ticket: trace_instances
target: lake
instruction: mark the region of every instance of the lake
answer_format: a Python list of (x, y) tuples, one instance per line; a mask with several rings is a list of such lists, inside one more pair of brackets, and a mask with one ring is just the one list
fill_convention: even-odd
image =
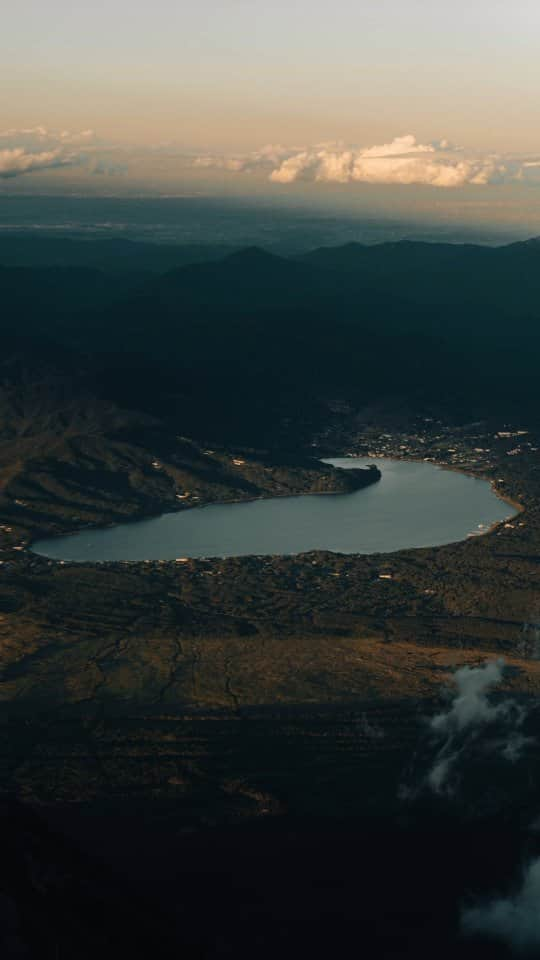
[(387, 459), (341, 458), (325, 461), (347, 469), (375, 462), (382, 471), (382, 480), (366, 488), (347, 494), (308, 495), (257, 500), (248, 502), (210, 505), (126, 523), (104, 529), (86, 530), (65, 536), (37, 541), (32, 548), (36, 553), (59, 560), (92, 562), (262, 555), (294, 554), (315, 550), (324, 550), (347, 554), (367, 554), (440, 545), (465, 539), (468, 535), (487, 531), (491, 525), (514, 515), (516, 510), (495, 495), (488, 482), (427, 463)]

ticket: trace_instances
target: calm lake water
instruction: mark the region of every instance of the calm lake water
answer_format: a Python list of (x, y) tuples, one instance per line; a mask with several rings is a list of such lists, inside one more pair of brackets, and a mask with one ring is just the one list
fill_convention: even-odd
[(33, 551), (51, 558), (74, 561), (167, 560), (183, 557), (217, 557), (251, 555), (294, 554), (314, 550), (324, 550), (349, 554), (365, 554), (439, 545), (464, 539), (471, 533), (480, 533), (494, 523), (514, 515), (513, 508), (496, 497), (487, 482), (437, 467), (432, 464), (382, 459), (375, 460), (343, 458), (326, 461), (347, 468), (376, 462), (382, 472), (381, 481), (354, 493), (299, 496), (206, 506), (99, 530), (89, 530), (67, 536), (35, 542)]

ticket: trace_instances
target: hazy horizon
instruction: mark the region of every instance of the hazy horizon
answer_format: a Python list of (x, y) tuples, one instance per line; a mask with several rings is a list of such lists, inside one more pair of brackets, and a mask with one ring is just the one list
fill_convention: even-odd
[(0, 236), (19, 235), (62, 239), (122, 239), (167, 244), (198, 244), (240, 248), (255, 245), (283, 254), (352, 242), (368, 244), (407, 240), (498, 245), (532, 238), (534, 234), (533, 224), (511, 224), (493, 221), (483, 224), (458, 220), (423, 217), (417, 212), (414, 218), (378, 211), (374, 214), (335, 209), (308, 202), (265, 201), (258, 198), (149, 197), (145, 196), (121, 197), (14, 194), (0, 197)]
[(529, 223), (528, 233), (540, 232), (540, 143), (535, 92), (540, 75), (535, 39), (540, 27), (540, 9), (530, 0), (517, 0), (510, 13), (502, 0), (454, 3), (384, 0), (376, 5), (339, 0), (330, 8), (319, 0), (278, 1), (269, 7), (238, 0), (197, 5), (158, 0), (151, 6), (119, 0), (82, 7), (58, 0), (45, 4), (32, 0), (22, 8), (11, 6), (4, 16), (5, 35), (10, 39), (0, 66), (0, 197), (22, 194), (189, 196), (251, 198), (270, 204), (298, 204), (366, 215), (485, 224)]

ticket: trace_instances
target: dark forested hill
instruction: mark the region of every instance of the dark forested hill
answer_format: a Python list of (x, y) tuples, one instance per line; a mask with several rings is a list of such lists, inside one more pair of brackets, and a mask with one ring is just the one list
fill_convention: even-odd
[(6, 266), (83, 267), (98, 269), (111, 274), (119, 274), (132, 271), (142, 271), (148, 273), (162, 273), (185, 264), (220, 259), (235, 249), (224, 244), (161, 244), (117, 238), (105, 239), (76, 239), (48, 236), (35, 236), (24, 233), (0, 233), (0, 263)]
[(463, 244), (442, 244), (406, 241), (369, 246), (353, 243), (333, 248), (320, 248), (304, 255), (302, 261), (325, 270), (331, 270), (349, 285), (376, 288), (388, 285), (399, 290), (402, 296), (417, 303), (450, 307), (462, 305), (483, 310), (490, 306), (512, 316), (537, 314), (540, 301), (540, 241), (532, 240), (501, 247), (486, 247)]
[[(532, 420), (540, 417), (537, 379), (540, 357), (540, 243), (534, 241), (497, 248), (402, 242), (368, 247), (355, 244), (317, 250), (300, 258), (285, 259), (253, 247), (218, 259), (180, 265), (157, 274), (150, 269), (129, 269), (120, 273), (87, 266), (1, 266), (0, 285), (4, 347), (16, 335), (19, 351), (39, 353), (47, 341), (49, 351), (69, 349), (87, 372), (85, 376), (106, 399), (170, 420), (180, 432), (234, 439), (272, 438), (281, 423), (309, 424), (319, 422), (328, 403), (338, 400), (358, 407), (388, 398), (425, 409), (435, 407), (451, 417), (468, 419), (493, 414)], [(91, 244), (96, 262), (110, 255), (96, 241)], [(67, 246), (61, 256), (69, 261)]]

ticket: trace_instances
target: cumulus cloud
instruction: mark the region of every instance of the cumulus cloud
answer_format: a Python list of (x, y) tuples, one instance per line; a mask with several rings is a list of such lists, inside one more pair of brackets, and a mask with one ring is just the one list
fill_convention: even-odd
[(103, 154), (104, 146), (98, 139), (94, 131), (90, 129), (75, 132), (67, 130), (53, 131), (43, 126), (22, 128), (11, 128), (0, 131), (0, 178), (5, 179), (60, 167), (83, 166), (91, 172), (107, 174), (126, 172), (127, 166), (110, 159)]
[(446, 188), (463, 186), (467, 184), (482, 185), (504, 178), (505, 166), (492, 158), (473, 159), (464, 157), (461, 152), (450, 148), (447, 143), (434, 145), (418, 143), (413, 135), (405, 135), (385, 144), (362, 149), (333, 150), (328, 148), (304, 151), (288, 158), (270, 174), (270, 181), (285, 184), (301, 178), (323, 182), (412, 185), (427, 185)]
[(499, 898), (483, 904), (468, 908), (462, 912), (461, 921), (462, 931), (467, 935), (480, 935), (503, 941), (515, 950), (524, 953), (536, 952), (540, 947), (540, 858), (530, 863), (526, 869), (521, 885), (515, 894), (505, 898)]
[(65, 154), (59, 150), (36, 152), (28, 152), (22, 147), (0, 150), (0, 178), (10, 178), (35, 171), (70, 165), (79, 161), (75, 155)]
[[(195, 159), (195, 166), (208, 168), (212, 167), (239, 173), (262, 172), (272, 183), (287, 185), (300, 181), (349, 184), (360, 183), (375, 185), (426, 185), (442, 188), (455, 188), (467, 185), (482, 186), (521, 176), (523, 164), (509, 163), (496, 156), (474, 156), (444, 140), (431, 143), (421, 143), (410, 133), (383, 144), (359, 148), (338, 143), (323, 143), (310, 147), (289, 148), (269, 146), (253, 153), (231, 156), (205, 155)], [(532, 167), (537, 161), (530, 159), (527, 166)]]

